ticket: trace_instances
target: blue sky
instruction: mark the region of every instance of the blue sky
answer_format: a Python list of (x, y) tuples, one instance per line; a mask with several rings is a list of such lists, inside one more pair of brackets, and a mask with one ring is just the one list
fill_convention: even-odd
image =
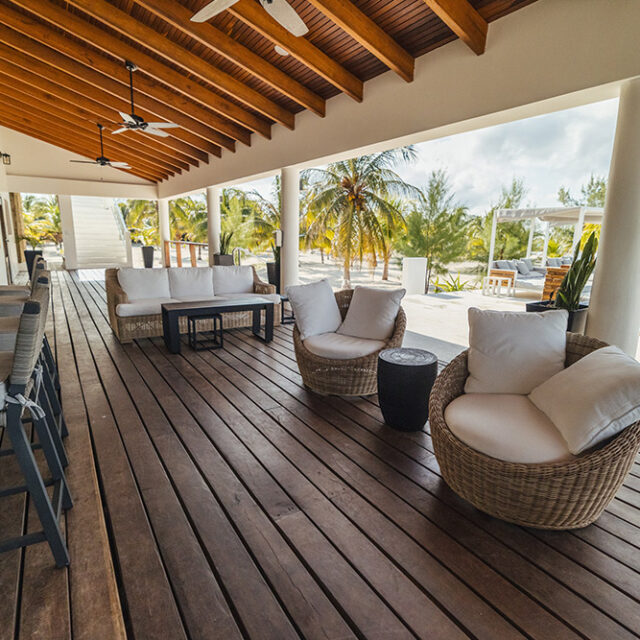
[[(548, 206), (557, 204), (557, 193), (560, 186), (565, 186), (577, 195), (582, 184), (588, 180), (591, 174), (608, 176), (617, 111), (616, 99), (465, 133), (415, 145), (420, 158), (410, 166), (397, 169), (405, 180), (417, 186), (425, 186), (430, 171), (443, 168), (447, 171), (458, 202), (468, 206), (472, 213), (484, 213), (497, 198), (502, 185), (509, 185), (513, 177), (522, 178), (527, 188), (525, 204), (532, 206)], [(270, 193), (272, 178), (238, 186), (257, 190), (266, 196)]]

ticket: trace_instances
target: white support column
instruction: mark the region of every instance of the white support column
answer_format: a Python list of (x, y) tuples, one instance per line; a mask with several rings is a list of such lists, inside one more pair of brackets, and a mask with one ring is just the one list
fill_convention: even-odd
[(640, 323), (640, 179), (640, 98), (640, 78), (625, 83), (621, 90), (614, 146), (609, 176), (604, 217), (601, 233), (596, 270), (588, 315), (587, 334), (618, 346), (634, 358), (637, 351)]
[(166, 263), (165, 252), (165, 241), (171, 240), (169, 208), (169, 199), (164, 198), (157, 201), (160, 245), (160, 249), (162, 258), (162, 263), (164, 267), (171, 266)]
[(491, 270), (494, 257), (495, 249), (496, 235), (498, 220), (498, 215), (495, 211), (493, 215), (492, 226), (490, 244), (488, 264), (487, 274), (489, 274)]
[(549, 243), (550, 235), (550, 223), (545, 221), (544, 239), (542, 255), (541, 264), (542, 267), (546, 267), (547, 261)]
[(572, 244), (571, 256), (575, 253), (576, 246), (578, 246), (581, 240), (584, 226), (584, 222), (585, 214), (584, 208), (581, 208), (578, 219), (574, 229), (574, 234)]
[(76, 240), (74, 226), (72, 203), (71, 196), (65, 195), (59, 195), (58, 198), (62, 231), (64, 252), (64, 263), (66, 269), (76, 269), (78, 264), (77, 259)]
[(208, 220), (208, 235), (209, 257), (209, 265), (213, 266), (214, 260), (213, 256), (220, 253), (221, 219), (220, 197), (221, 195), (220, 188), (216, 187), (207, 187), (206, 191)]
[(288, 167), (281, 169), (282, 208), (281, 215), (282, 243), (281, 258), (281, 291), (284, 295), (287, 286), (298, 284), (299, 237), (300, 233), (299, 208), (299, 172), (296, 168)]
[(535, 229), (536, 218), (531, 218), (529, 234), (527, 247), (526, 254), (527, 259), (531, 256), (532, 250), (533, 241)]

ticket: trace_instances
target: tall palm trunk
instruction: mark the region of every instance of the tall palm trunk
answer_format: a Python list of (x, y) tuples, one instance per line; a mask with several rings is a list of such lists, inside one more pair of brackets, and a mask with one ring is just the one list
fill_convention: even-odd
[(382, 276), (382, 280), (385, 281), (389, 280), (389, 269), (390, 257), (389, 253), (384, 255), (383, 269)]

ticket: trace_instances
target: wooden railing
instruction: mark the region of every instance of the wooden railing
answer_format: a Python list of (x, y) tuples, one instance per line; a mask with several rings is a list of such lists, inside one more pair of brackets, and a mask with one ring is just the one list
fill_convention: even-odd
[(165, 241), (163, 249), (164, 255), (164, 265), (171, 268), (171, 245), (175, 245), (177, 267), (183, 267), (182, 248), (183, 246), (187, 246), (189, 250), (189, 256), (192, 268), (197, 266), (197, 249), (205, 247), (208, 251), (208, 244), (184, 241)]

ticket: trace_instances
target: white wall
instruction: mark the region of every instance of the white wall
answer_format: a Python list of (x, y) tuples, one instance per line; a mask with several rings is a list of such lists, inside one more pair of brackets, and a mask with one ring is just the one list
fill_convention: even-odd
[(638, 35), (640, 20), (640, 0), (539, 0), (533, 4), (492, 23), (489, 28), (487, 52), (478, 58), (460, 41), (455, 41), (417, 59), (414, 83), (406, 83), (391, 71), (365, 84), (364, 102), (359, 104), (343, 94), (327, 101), (327, 116), (323, 119), (307, 111), (297, 116), (295, 132), (275, 125), (271, 141), (253, 136), (251, 147), (239, 146), (235, 154), (223, 151), (223, 157), (159, 184), (159, 197), (171, 197), (212, 185), (223, 185), (273, 174), (284, 166), (320, 164), (339, 155), (352, 156), (361, 151), (416, 142), (587, 103), (616, 96), (620, 82), (640, 74), (640, 50)]
[(78, 195), (98, 195), (108, 197), (157, 198), (156, 184), (112, 168), (73, 163), (69, 160), (90, 160), (98, 155), (98, 138), (96, 134), (96, 149), (87, 149), (87, 158), (4, 127), (0, 127), (0, 135), (3, 140), (3, 145), (11, 156), (12, 164), (7, 168), (6, 187), (10, 191), (26, 193), (44, 193)]

